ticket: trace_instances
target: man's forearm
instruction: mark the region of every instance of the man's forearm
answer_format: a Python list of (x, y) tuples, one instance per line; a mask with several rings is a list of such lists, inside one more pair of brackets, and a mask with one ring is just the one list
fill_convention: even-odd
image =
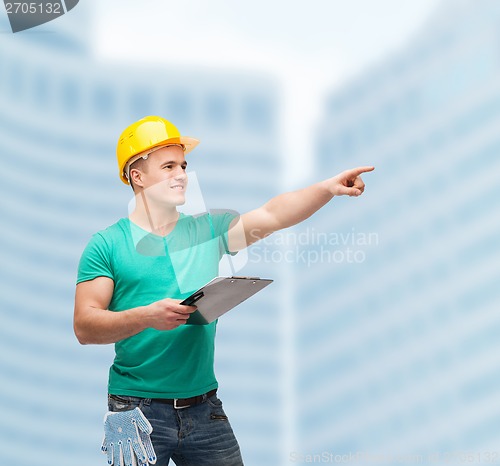
[(290, 227), (304, 221), (330, 201), (334, 196), (332, 192), (328, 189), (327, 181), (323, 181), (300, 190), (281, 194), (273, 198), (263, 206), (270, 216), (275, 220), (274, 231)]
[(84, 317), (75, 317), (74, 328), (78, 341), (82, 344), (105, 344), (114, 343), (137, 334), (146, 328), (146, 307), (138, 307), (133, 309), (117, 312), (95, 308), (89, 308), (83, 313)]

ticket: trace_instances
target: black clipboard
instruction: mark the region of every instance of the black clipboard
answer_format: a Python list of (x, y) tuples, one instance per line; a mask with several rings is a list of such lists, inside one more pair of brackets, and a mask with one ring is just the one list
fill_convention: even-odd
[(187, 305), (196, 305), (198, 309), (192, 313), (186, 323), (189, 325), (205, 325), (212, 322), (239, 304), (255, 294), (274, 281), (271, 279), (264, 279), (257, 277), (217, 277), (182, 301), (180, 304)]

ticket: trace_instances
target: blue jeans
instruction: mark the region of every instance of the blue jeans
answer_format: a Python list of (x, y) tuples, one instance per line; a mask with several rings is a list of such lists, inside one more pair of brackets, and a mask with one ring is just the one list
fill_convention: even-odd
[(114, 412), (131, 410), (138, 406), (151, 424), (153, 428), (151, 439), (158, 459), (155, 466), (168, 466), (170, 458), (174, 460), (177, 466), (244, 466), (238, 444), (221, 402), (215, 394), (204, 402), (184, 409), (176, 409), (171, 405), (152, 400), (128, 396), (108, 395), (108, 410)]

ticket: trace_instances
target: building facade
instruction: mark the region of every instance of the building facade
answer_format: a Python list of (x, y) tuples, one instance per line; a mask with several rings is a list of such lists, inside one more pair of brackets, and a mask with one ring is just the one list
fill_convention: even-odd
[(497, 355), (500, 349), (498, 233), (500, 122), (500, 7), (497, 1), (445, 2), (411, 43), (402, 45), (400, 53), (371, 68), (329, 97), (318, 133), (318, 167), (322, 175), (359, 165), (375, 165), (375, 172), (364, 175), (368, 189), (360, 199), (334, 199), (331, 209), (325, 209), (296, 232), (308, 238), (303, 248), (310, 262), (297, 267), (297, 350), (297, 399), (309, 401), (298, 405), (296, 440), (289, 459), (299, 465), (309, 462), (345, 462), (363, 465), (460, 464), (464, 461), (492, 461), (498, 454), (500, 383)]
[[(107, 408), (106, 397), (107, 373), (113, 357), (112, 346), (78, 346), (72, 327), (74, 288), (79, 257), (91, 235), (125, 216), (133, 192), (119, 181), (115, 155), (116, 142), (123, 128), (143, 116), (157, 113), (176, 123), (182, 133), (199, 138), (202, 144), (189, 156), (189, 169), (197, 179), (203, 209), (231, 209), (242, 213), (263, 203), (277, 192), (275, 174), (280, 168), (277, 123), (279, 96), (276, 83), (267, 76), (193, 68), (180, 70), (173, 66), (98, 62), (90, 47), (91, 21), (85, 23), (84, 5), (42, 28), (13, 35), (4, 33), (0, 42), (0, 150), (4, 172), (0, 205), (2, 224), (0, 247), (3, 266), (0, 272), (2, 327), (0, 331), (2, 419), (0, 434), (10, 447), (3, 450), (3, 463), (47, 465), (62, 461), (67, 466), (81, 466), (106, 462), (100, 451), (103, 433), (102, 420)], [(235, 272), (246, 264), (247, 271), (275, 278), (276, 285), (219, 322), (216, 357), (220, 391), (248, 464), (276, 466), (281, 456), (282, 418), (280, 349), (282, 344), (277, 316), (281, 313), (279, 269), (268, 264), (253, 264), (244, 257), (232, 265)]]

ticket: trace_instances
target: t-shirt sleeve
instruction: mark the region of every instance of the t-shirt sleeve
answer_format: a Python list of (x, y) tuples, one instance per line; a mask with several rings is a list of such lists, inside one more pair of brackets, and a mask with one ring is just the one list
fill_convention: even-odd
[(109, 246), (104, 238), (100, 233), (96, 233), (92, 237), (83, 252), (78, 266), (77, 283), (91, 280), (102, 276), (114, 279), (110, 259), (111, 255)]
[(227, 254), (235, 255), (238, 252), (230, 252), (228, 248), (228, 233), (231, 222), (240, 215), (236, 211), (226, 210), (217, 210), (215, 211), (211, 211), (210, 216), (214, 232), (214, 237), (220, 237), (221, 252)]

